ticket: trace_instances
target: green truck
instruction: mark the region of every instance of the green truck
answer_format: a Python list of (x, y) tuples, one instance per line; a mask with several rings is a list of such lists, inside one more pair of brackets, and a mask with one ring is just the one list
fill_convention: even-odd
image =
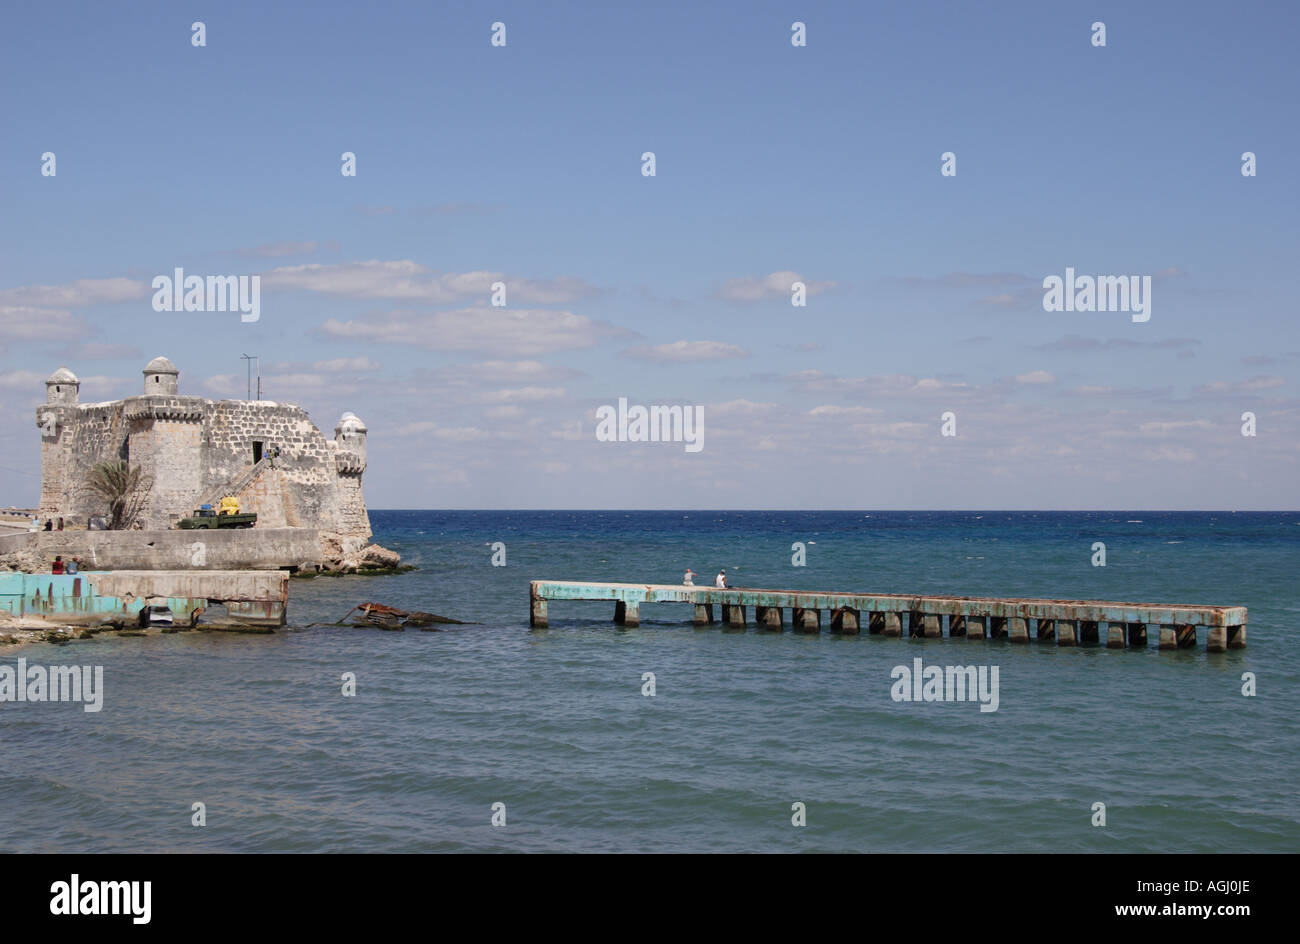
[(206, 504), (195, 511), (192, 517), (180, 519), (176, 525), (180, 529), (252, 528), (255, 524), (257, 519), (257, 513), (243, 513), (223, 511), (219, 512), (210, 505)]

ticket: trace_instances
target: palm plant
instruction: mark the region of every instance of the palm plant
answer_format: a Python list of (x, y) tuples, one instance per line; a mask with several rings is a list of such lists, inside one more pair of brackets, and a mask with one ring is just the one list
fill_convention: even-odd
[(91, 468), (85, 480), (85, 487), (108, 506), (108, 526), (110, 530), (123, 530), (131, 527), (143, 508), (152, 486), (152, 476), (145, 473), (138, 467), (130, 467), (127, 462), (119, 460), (98, 463)]

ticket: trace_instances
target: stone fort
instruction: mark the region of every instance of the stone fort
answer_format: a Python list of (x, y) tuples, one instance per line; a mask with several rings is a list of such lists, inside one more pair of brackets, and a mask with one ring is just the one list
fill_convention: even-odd
[(84, 527), (87, 516), (105, 513), (104, 503), (84, 487), (87, 475), (96, 463), (120, 459), (150, 475), (153, 482), (137, 526), (147, 529), (167, 529), (205, 503), (216, 505), (223, 496), (235, 495), (243, 510), (258, 513), (257, 527), (297, 527), (318, 529), (336, 538), (340, 546), (356, 548), (368, 541), (372, 532), (362, 492), (362, 475), (366, 467), (367, 428), (357, 416), (344, 412), (330, 441), (299, 406), (260, 400), (216, 400), (179, 394), (179, 371), (166, 357), (157, 357), (143, 369), (143, 394), (112, 402), (79, 404), (80, 380), (64, 366), (46, 380), (46, 403), (36, 411), (42, 438), (41, 518), (61, 516)]

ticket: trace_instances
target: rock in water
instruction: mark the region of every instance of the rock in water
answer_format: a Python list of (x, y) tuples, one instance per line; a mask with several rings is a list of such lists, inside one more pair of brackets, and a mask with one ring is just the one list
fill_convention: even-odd
[(371, 544), (360, 551), (359, 560), (362, 567), (393, 568), (399, 566), (402, 557), (398, 553), (375, 544)]

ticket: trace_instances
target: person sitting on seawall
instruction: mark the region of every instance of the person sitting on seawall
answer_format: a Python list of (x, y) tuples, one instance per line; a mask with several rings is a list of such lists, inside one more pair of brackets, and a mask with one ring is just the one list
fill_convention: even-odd
[(65, 574), (72, 575), (79, 573), (79, 562), (76, 558), (72, 558), (67, 563), (65, 569)]
[(53, 523), (52, 519), (47, 519), (44, 526), (44, 531), (49, 532), (53, 530)]
[(726, 581), (726, 572), (724, 568), (718, 574), (715, 579), (715, 588), (725, 589), (727, 588)]
[(59, 575), (64, 574), (65, 570), (64, 563), (60, 555), (56, 557), (52, 565), (52, 574)]

